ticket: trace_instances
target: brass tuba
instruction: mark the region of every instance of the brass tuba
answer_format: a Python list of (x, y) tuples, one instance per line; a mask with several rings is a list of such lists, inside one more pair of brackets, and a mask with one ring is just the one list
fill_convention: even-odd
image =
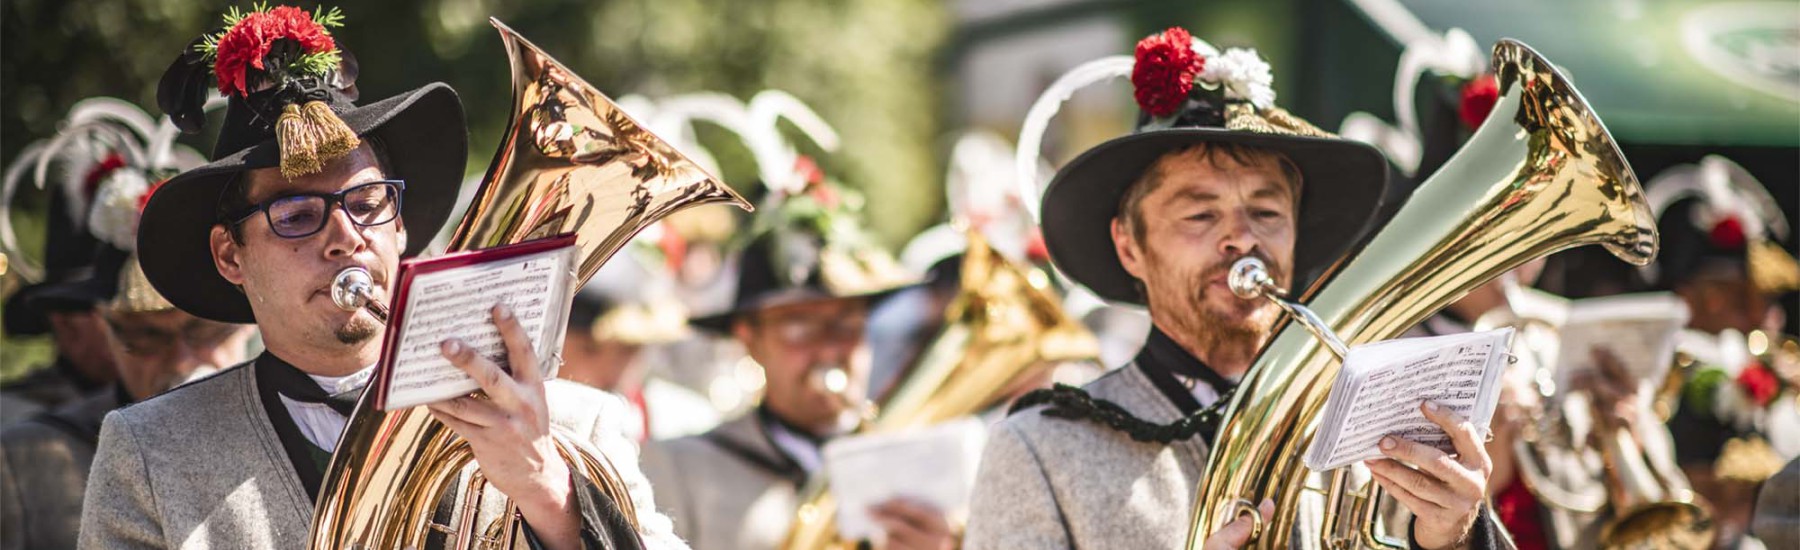
[[(858, 433), (887, 432), (920, 427), (976, 413), (1001, 404), (1018, 383), (1066, 361), (1090, 360), (1098, 356), (1098, 341), (1082, 325), (1067, 316), (1042, 272), (1029, 271), (1014, 264), (986, 243), (979, 231), (965, 230), (969, 243), (962, 262), (961, 289), (946, 311), (947, 324), (930, 343), (921, 358), (904, 373), (898, 386), (879, 404), (877, 413), (860, 427)], [(853, 547), (854, 541), (837, 541), (835, 513), (837, 504), (820, 479), (809, 485), (782, 547), (790, 550)]]
[[(493, 161), (465, 217), (456, 228), (448, 248), (452, 251), (480, 249), (573, 232), (579, 249), (578, 287), (637, 232), (664, 216), (689, 206), (723, 202), (750, 209), (749, 203), (627, 115), (604, 94), (500, 22), (492, 19), (509, 53), (513, 87), (513, 115)], [(473, 457), (466, 442), (420, 407), (386, 412), (372, 406), (373, 392), (366, 392), (353, 414), (326, 471), (312, 522), (312, 548), (418, 548), (435, 532), (457, 547), (514, 546), (520, 522), (509, 512), (494, 526), (477, 526), (476, 517), (487, 485), (478, 472), (463, 477)], [(571, 470), (594, 481), (635, 524), (633, 504), (606, 457), (559, 435), (557, 444)], [(434, 516), (447, 490), (463, 494), (450, 525), (435, 524)], [(380, 301), (363, 287), (361, 305), (379, 310)]]
[[(1333, 267), (1332, 273), (1291, 301), (1264, 294), (1305, 315), (1283, 325), (1259, 355), (1227, 408), (1197, 492), (1190, 526), (1189, 547), (1195, 547), (1238, 514), (1248, 513), (1258, 528), (1249, 545), (1258, 548), (1287, 548), (1300, 520), (1298, 503), (1311, 476), (1300, 460), (1310, 442), (1341, 362), (1308, 330), (1340, 335), (1351, 345), (1393, 338), (1479, 285), (1531, 259), (1579, 245), (1600, 244), (1625, 261), (1640, 265), (1650, 262), (1657, 248), (1655, 222), (1638, 182), (1606, 129), (1565, 77), (1547, 61), (1522, 43), (1504, 39), (1493, 49), (1492, 62), (1501, 95), (1492, 112), (1459, 153), (1417, 189), (1382, 231)], [(1376, 486), (1357, 494), (1349, 484), (1348, 468), (1331, 471), (1316, 542), (1328, 547), (1384, 546), (1374, 529)], [(1277, 504), (1273, 517), (1258, 517), (1254, 505), (1267, 497)]]

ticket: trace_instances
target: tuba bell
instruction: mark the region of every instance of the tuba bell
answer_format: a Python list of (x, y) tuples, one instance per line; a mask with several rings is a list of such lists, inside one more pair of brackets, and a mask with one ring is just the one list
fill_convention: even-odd
[[(627, 115), (604, 94), (500, 22), (490, 19), (501, 35), (510, 60), (513, 89), (512, 118), (473, 202), (451, 237), (449, 251), (481, 249), (574, 232), (579, 253), (577, 289), (640, 230), (671, 213), (695, 205), (729, 202), (747, 210), (752, 207), (733, 191)], [(476, 525), (487, 484), (478, 471), (464, 476), (474, 458), (466, 442), (420, 407), (385, 412), (373, 406), (373, 392), (366, 392), (353, 413), (327, 469), (312, 518), (311, 548), (419, 548), (432, 536), (444, 536), (451, 547), (517, 547), (519, 520), (510, 511), (492, 525)], [(558, 450), (573, 472), (593, 480), (635, 525), (632, 501), (607, 458), (558, 433)], [(386, 311), (370, 287), (355, 276), (339, 277), (341, 305)], [(464, 497), (449, 525), (434, 522), (445, 494), (454, 491)]]
[[(1064, 361), (1090, 360), (1098, 356), (1098, 341), (1083, 326), (1065, 314), (1043, 273), (1020, 268), (987, 244), (980, 231), (966, 230), (969, 245), (962, 261), (961, 289), (945, 313), (946, 325), (927, 346), (919, 361), (902, 374), (901, 382), (877, 406), (877, 412), (858, 429), (858, 433), (890, 432), (925, 426), (976, 413), (1001, 404), (1013, 386)], [(835, 514), (837, 504), (820, 479), (809, 485), (782, 547), (791, 550), (855, 547), (853, 541), (838, 541)]]
[[(1300, 295), (1276, 299), (1294, 313), (1262, 350), (1225, 411), (1196, 495), (1190, 525), (1189, 547), (1194, 548), (1237, 515), (1247, 513), (1258, 528), (1248, 544), (1256, 548), (1287, 548), (1301, 520), (1298, 505), (1311, 475), (1301, 462), (1341, 363), (1311, 330), (1342, 336), (1348, 346), (1393, 338), (1481, 284), (1527, 261), (1578, 245), (1600, 244), (1620, 259), (1639, 265), (1649, 262), (1657, 249), (1655, 222), (1638, 181), (1603, 125), (1574, 88), (1549, 62), (1521, 42), (1502, 40), (1493, 50), (1492, 63), (1501, 93), (1497, 105), (1461, 151), (1418, 188), (1387, 225), (1310, 289), (1294, 289)], [(1386, 546), (1374, 527), (1378, 486), (1360, 492), (1351, 487), (1347, 468), (1328, 473), (1324, 508), (1316, 526), (1320, 545), (1333, 548)], [(1267, 497), (1277, 504), (1273, 517), (1259, 517), (1254, 505)]]

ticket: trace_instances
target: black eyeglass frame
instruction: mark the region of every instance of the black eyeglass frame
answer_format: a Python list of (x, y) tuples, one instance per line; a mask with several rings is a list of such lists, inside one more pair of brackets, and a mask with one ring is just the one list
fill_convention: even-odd
[[(335, 205), (337, 210), (343, 211), (351, 222), (359, 227), (369, 227), (387, 224), (399, 218), (402, 211), (405, 181), (398, 179), (385, 179), (366, 182), (331, 193), (298, 193), (276, 196), (245, 208), (227, 217), (233, 227), (238, 227), (260, 212), (264, 217), (270, 228), (270, 232), (279, 237), (290, 239), (307, 238), (323, 230), (330, 222), (330, 213)], [(321, 217), (317, 227), (308, 232), (298, 235), (285, 235), (275, 230), (275, 224), (268, 211), (269, 207), (280, 201), (291, 199), (297, 197), (317, 197), (325, 200), (325, 215)], [(393, 216), (383, 221), (371, 223), (362, 223), (347, 208), (346, 196), (366, 188), (377, 185), (386, 185), (392, 187)]]

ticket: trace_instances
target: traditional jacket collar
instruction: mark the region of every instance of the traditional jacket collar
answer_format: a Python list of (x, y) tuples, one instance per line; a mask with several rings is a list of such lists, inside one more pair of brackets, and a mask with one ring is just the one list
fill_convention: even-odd
[(1143, 347), (1133, 361), (1158, 390), (1186, 416), (1199, 412), (1202, 407), (1189, 389), (1177, 376), (1199, 381), (1210, 386), (1221, 396), (1237, 385), (1222, 376), (1178, 344), (1158, 327), (1153, 325)]

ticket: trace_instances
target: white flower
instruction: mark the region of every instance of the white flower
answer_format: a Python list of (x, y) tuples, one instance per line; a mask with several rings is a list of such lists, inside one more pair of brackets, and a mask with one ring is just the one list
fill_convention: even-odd
[(91, 234), (121, 250), (134, 250), (139, 216), (138, 203), (143, 194), (148, 191), (149, 183), (142, 173), (129, 167), (125, 167), (113, 171), (99, 186), (88, 216), (88, 222)]
[(1274, 105), (1275, 93), (1272, 87), (1272, 76), (1270, 66), (1253, 50), (1241, 48), (1231, 48), (1218, 55), (1206, 59), (1200, 79), (1223, 85), (1227, 99), (1247, 100), (1258, 109), (1267, 109)]

